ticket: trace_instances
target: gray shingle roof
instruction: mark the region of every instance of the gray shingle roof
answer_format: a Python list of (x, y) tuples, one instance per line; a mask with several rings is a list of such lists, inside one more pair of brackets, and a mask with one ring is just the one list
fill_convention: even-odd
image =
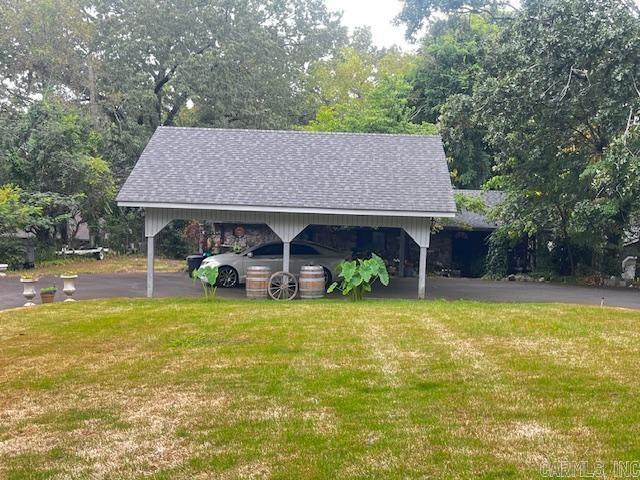
[(421, 136), (301, 132), (161, 127), (156, 131), (117, 197), (118, 203), (141, 203), (273, 207), (276, 212), (278, 207), (314, 209), (455, 213), (455, 204), (441, 138), (437, 136)]
[[(461, 227), (482, 230), (495, 230), (498, 226), (496, 223), (488, 219), (486, 215), (464, 210), (457, 213), (452, 223)], [(494, 191), (472, 190), (461, 189), (453, 191), (456, 193), (461, 193), (466, 196), (475, 197), (481, 197), (488, 209), (496, 206), (504, 201), (506, 195), (501, 191)]]

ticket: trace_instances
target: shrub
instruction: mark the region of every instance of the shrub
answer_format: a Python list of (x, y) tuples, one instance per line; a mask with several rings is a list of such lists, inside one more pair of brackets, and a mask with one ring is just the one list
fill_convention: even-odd
[(337, 288), (342, 291), (343, 296), (350, 295), (354, 301), (358, 301), (363, 300), (364, 294), (372, 291), (372, 286), (377, 279), (386, 287), (389, 283), (389, 275), (383, 260), (378, 256), (373, 253), (371, 259), (359, 259), (351, 261), (343, 261), (339, 266), (339, 276), (342, 280), (335, 282), (328, 288), (327, 293), (331, 293)]
[(9, 236), (0, 236), (0, 263), (8, 264), (10, 269), (17, 269), (22, 268), (25, 260), (25, 250), (21, 241), (15, 237)]

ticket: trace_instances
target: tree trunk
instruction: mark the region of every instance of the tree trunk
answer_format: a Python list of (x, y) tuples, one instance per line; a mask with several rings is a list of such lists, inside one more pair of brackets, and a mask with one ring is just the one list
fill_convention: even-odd
[(571, 245), (569, 239), (565, 235), (565, 244), (570, 264), (570, 276), (573, 276), (575, 272), (575, 262)]
[(98, 125), (98, 118), (99, 112), (97, 100), (97, 93), (96, 78), (94, 62), (94, 58), (93, 54), (90, 54), (88, 61), (89, 87), (90, 107), (90, 114), (92, 126), (95, 127)]

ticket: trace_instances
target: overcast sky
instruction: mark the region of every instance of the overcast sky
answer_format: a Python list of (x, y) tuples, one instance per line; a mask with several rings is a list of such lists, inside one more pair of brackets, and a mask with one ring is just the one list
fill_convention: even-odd
[(327, 6), (331, 10), (344, 12), (343, 19), (343, 23), (352, 29), (357, 26), (367, 25), (372, 28), (373, 38), (375, 44), (380, 47), (389, 47), (395, 44), (399, 46), (407, 52), (416, 48), (404, 40), (404, 27), (393, 25), (393, 20), (401, 9), (401, 2), (398, 0), (326, 0)]

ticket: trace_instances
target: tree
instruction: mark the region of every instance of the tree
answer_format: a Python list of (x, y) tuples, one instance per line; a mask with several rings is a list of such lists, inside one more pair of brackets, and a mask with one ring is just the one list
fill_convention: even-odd
[(0, 83), (0, 97), (23, 107), (30, 105), (46, 92), (64, 97), (68, 100), (84, 101), (89, 99), (90, 81), (89, 67), (90, 46), (93, 36), (93, 26), (89, 21), (85, 10), (89, 3), (82, 0), (35, 0), (26, 2), (21, 0), (4, 0), (0, 5), (0, 76), (4, 81)]
[(0, 151), (0, 183), (12, 183), (21, 188), (23, 196), (42, 212), (42, 218), (26, 227), (44, 241), (50, 241), (57, 233), (63, 240), (68, 241), (68, 224), (70, 220), (85, 222), (89, 221), (91, 226), (96, 227), (99, 219), (107, 213), (115, 194), (114, 182), (108, 164), (97, 155), (101, 139), (76, 109), (57, 101), (46, 99), (35, 104), (24, 114), (15, 114), (11, 128), (3, 131), (9, 134), (3, 136)]
[(296, 113), (296, 87), (301, 85), (307, 64), (332, 52), (346, 37), (338, 17), (328, 12), (321, 1), (300, 2), (293, 0), (248, 0), (204, 2), (200, 0), (174, 0), (146, 1), (102, 0), (96, 3), (96, 19), (100, 33), (96, 47), (109, 69), (103, 71), (99, 84), (107, 99), (105, 106), (115, 122), (131, 121), (148, 124), (152, 129), (161, 124), (172, 125), (179, 121), (180, 113), (192, 103), (197, 114), (188, 116), (199, 125), (269, 127), (286, 125)]
[(24, 202), (21, 189), (10, 184), (0, 186), (0, 260), (4, 263), (6, 263), (15, 268), (24, 262), (24, 253), (21, 245), (16, 237), (17, 231), (26, 229), (28, 225), (35, 223), (40, 215), (42, 209)]
[(400, 13), (396, 19), (397, 23), (403, 23), (407, 28), (407, 38), (411, 39), (425, 25), (425, 20), (430, 19), (437, 14), (467, 14), (472, 13), (488, 15), (494, 18), (509, 18), (505, 11), (515, 10), (514, 3), (507, 0), (403, 0), (403, 7)]
[(492, 53), (499, 28), (484, 16), (475, 14), (453, 16), (433, 22), (423, 42), (418, 55), (417, 65), (410, 78), (413, 89), (410, 100), (416, 110), (415, 121), (439, 123), (454, 184), (463, 188), (479, 188), (491, 175), (493, 153), (484, 139), (486, 131), (470, 113), (473, 109), (472, 97), (475, 86), (483, 75), (485, 64)]
[(407, 80), (407, 74), (413, 67), (413, 57), (395, 52), (390, 52), (376, 60), (367, 54), (353, 49), (344, 51), (340, 59), (331, 61), (314, 69), (316, 88), (314, 92), (322, 101), (314, 119), (304, 129), (312, 131), (412, 134), (433, 134), (438, 132), (434, 124), (413, 122), (414, 110), (409, 104), (409, 95), (412, 87)]
[[(615, 257), (622, 245), (622, 233), (631, 218), (632, 203), (621, 199), (618, 191), (634, 192), (624, 177), (599, 175), (599, 166), (615, 172), (622, 139), (640, 108), (640, 95), (637, 89), (640, 72), (640, 25), (634, 12), (623, 4), (604, 0), (527, 0), (512, 25), (504, 31), (487, 78), (474, 94), (474, 110), (487, 128), (487, 139), (496, 151), (496, 176), (489, 185), (507, 191), (507, 200), (500, 208), (501, 217), (511, 236), (550, 232), (555, 246), (566, 251), (569, 273), (574, 273), (578, 262), (574, 247), (585, 247), (596, 256), (580, 260), (595, 267), (614, 268), (601, 262), (604, 257)], [(607, 180), (608, 188), (603, 188), (596, 179), (616, 177), (620, 182), (616, 185)], [(627, 174), (634, 171), (625, 166)], [(627, 156), (629, 165), (633, 156)]]
[(21, 198), (22, 190), (14, 185), (10, 184), (0, 185), (0, 236), (13, 235), (17, 230), (26, 228), (41, 213), (39, 208), (24, 202)]

